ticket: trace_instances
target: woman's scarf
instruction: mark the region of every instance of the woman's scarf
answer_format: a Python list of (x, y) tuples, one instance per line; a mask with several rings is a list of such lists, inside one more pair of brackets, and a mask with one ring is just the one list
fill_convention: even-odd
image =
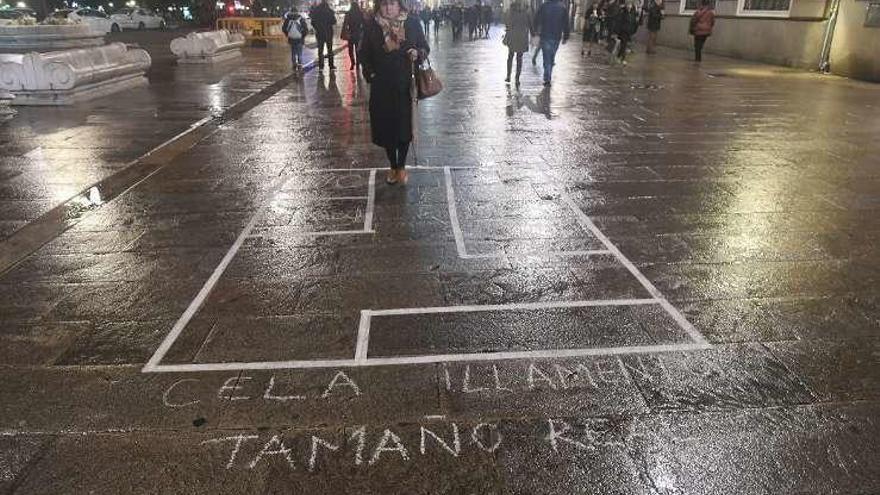
[(383, 32), (384, 38), (384, 48), (386, 52), (391, 52), (400, 49), (401, 44), (405, 39), (405, 22), (407, 18), (407, 13), (402, 13), (395, 19), (387, 19), (379, 14), (376, 19)]

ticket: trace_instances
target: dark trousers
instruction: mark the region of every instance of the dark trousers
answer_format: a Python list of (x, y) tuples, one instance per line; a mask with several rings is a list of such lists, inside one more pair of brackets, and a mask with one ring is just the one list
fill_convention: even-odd
[[(333, 54), (333, 41), (332, 36), (325, 37), (317, 37), (318, 49), (318, 67), (323, 69), (325, 57), (329, 60), (329, 69), (334, 69)], [(326, 49), (326, 56), (325, 53), (325, 47)]]
[(695, 61), (699, 62), (702, 58), (702, 51), (706, 41), (709, 35), (694, 35)]
[(515, 79), (518, 84), (521, 75), (522, 67), (523, 52), (515, 52), (509, 49), (508, 53), (507, 64), (507, 80), (509, 81), (511, 73), (513, 60), (515, 56), (516, 62), (516, 77)]
[(404, 169), (408, 152), (410, 146), (410, 142), (400, 142), (397, 147), (389, 147), (385, 148), (386, 154), (389, 160), (391, 168), (397, 170)]
[(359, 64), (359, 60), (357, 59), (358, 47), (359, 44), (357, 40), (350, 39), (348, 42), (348, 55), (350, 60), (351, 68), (353, 69)]
[(422, 21), (424, 26), (424, 31), (426, 36), (429, 36), (430, 34), (429, 30), (430, 26), (430, 20), (424, 20), (426, 21)]
[(453, 36), (453, 40), (460, 40), (462, 35), (463, 28), (462, 27), (462, 23), (460, 22), (453, 22), (452, 27)]
[(624, 61), (627, 53), (628, 44), (630, 40), (629, 36), (619, 36), (620, 42), (620, 46), (619, 51), (616, 56), (622, 61)]

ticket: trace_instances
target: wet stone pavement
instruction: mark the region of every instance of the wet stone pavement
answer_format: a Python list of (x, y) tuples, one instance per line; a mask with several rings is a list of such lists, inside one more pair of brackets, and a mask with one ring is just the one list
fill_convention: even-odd
[[(90, 207), (0, 276), (0, 493), (167, 493), (880, 494), (880, 184), (880, 90), (875, 86), (713, 57), (696, 67), (682, 51), (633, 56), (628, 67), (608, 67), (601, 58), (580, 59), (576, 43), (561, 49), (552, 89), (541, 87), (540, 70), (527, 63), (520, 90), (503, 85), (505, 55), (497, 31), (490, 40), (452, 44), (447, 32), (432, 42), (434, 65), (445, 81), (444, 92), (420, 105), (418, 143), (407, 187), (383, 184), (384, 153), (370, 145), (365, 83), (347, 69), (278, 83), (255, 103), (166, 157), (152, 176), (127, 184), (125, 163), (197, 120), (212, 86), (180, 68), (130, 97), (66, 110), (29, 110), (1, 128), (4, 171), (22, 169), (23, 179), (3, 181), (4, 211), (27, 210), (18, 220), (4, 212), (9, 245), (20, 228), (99, 178), (116, 178), (114, 199)], [(223, 75), (217, 106), (283, 78), (283, 52), (247, 52), (243, 64)], [(162, 125), (137, 116), (149, 97), (168, 114)], [(90, 178), (53, 183), (39, 177), (81, 173)], [(106, 147), (76, 148), (72, 142), (105, 143)], [(89, 125), (96, 114), (114, 126)]]

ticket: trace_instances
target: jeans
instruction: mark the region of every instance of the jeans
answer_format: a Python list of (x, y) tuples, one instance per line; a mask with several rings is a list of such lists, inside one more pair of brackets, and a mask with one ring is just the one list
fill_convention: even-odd
[(288, 40), (291, 48), (291, 62), (294, 67), (302, 65), (302, 57), (304, 44), (303, 40)]
[[(329, 61), (329, 68), (334, 69), (333, 54), (333, 41), (332, 37), (322, 38), (324, 37), (317, 37), (318, 49), (318, 67), (323, 68), (325, 56)], [(326, 57), (325, 54), (325, 46), (326, 48)]]
[(540, 47), (542, 52), (543, 60), (544, 75), (543, 78), (545, 83), (551, 81), (553, 67), (555, 63), (555, 56), (560, 44), (560, 39), (541, 38), (540, 43)]

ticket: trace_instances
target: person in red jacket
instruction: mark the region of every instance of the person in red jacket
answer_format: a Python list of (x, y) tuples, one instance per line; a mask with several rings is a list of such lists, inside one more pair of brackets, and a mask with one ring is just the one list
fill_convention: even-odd
[(694, 37), (695, 61), (700, 62), (703, 48), (707, 39), (711, 35), (715, 22), (715, 14), (710, 4), (710, 0), (700, 0), (700, 5), (697, 11), (693, 15), (690, 22), (690, 32)]

